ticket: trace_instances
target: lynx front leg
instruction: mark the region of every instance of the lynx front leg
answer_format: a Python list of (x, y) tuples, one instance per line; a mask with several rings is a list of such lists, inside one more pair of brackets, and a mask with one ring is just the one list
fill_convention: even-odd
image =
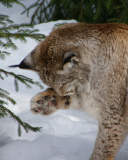
[(48, 115), (53, 113), (60, 108), (68, 108), (69, 100), (71, 98), (67, 97), (60, 97), (53, 89), (49, 88), (43, 92), (37, 94), (37, 95), (33, 97), (30, 103), (31, 107), (31, 109), (32, 113), (37, 114)]
[(104, 118), (99, 127), (99, 130), (97, 138), (94, 149), (93, 153), (90, 160), (114, 160), (116, 155), (118, 152), (118, 151), (126, 137), (126, 123), (124, 117), (119, 115), (120, 114), (116, 114), (112, 116), (111, 115), (107, 115), (107, 117), (104, 113)]
[(125, 75), (122, 76), (118, 75), (116, 76), (112, 76), (113, 79), (107, 79), (108, 83), (107, 82), (103, 83), (100, 83), (102, 90), (99, 91), (99, 101), (100, 101), (102, 105), (101, 118), (99, 122), (99, 130), (97, 138), (95, 145), (94, 150), (90, 159), (91, 160), (114, 160), (116, 155), (125, 139), (127, 134), (127, 122), (128, 102), (128, 92), (126, 88), (127, 88), (127, 80)]

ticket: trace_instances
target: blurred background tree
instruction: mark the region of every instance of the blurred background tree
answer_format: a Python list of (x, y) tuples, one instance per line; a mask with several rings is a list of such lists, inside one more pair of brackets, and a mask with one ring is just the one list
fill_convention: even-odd
[(28, 13), (26, 14), (29, 15), (29, 11), (32, 10), (33, 10), (33, 14), (31, 18), (31, 22), (32, 24), (36, 24), (44, 22), (52, 21), (61, 19), (66, 20), (70, 19), (74, 19), (80, 22), (93, 23), (113, 23), (111, 22), (120, 23), (128, 23), (128, 0), (48, 0), (37, 0), (37, 1), (24, 10), (23, 14), (24, 13)]

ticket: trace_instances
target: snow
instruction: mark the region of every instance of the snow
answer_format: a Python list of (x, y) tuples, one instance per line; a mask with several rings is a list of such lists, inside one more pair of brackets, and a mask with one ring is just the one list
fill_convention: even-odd
[[(39, 87), (33, 86), (32, 89), (27, 89), (23, 84), (19, 84), (19, 92), (15, 91), (13, 83), (13, 77), (5, 77), (4, 81), (1, 80), (1, 84), (4, 89), (9, 91), (11, 95), (10, 96), (16, 100), (17, 104), (14, 106), (9, 103), (8, 108), (20, 117), (24, 121), (34, 126), (42, 127), (41, 132), (36, 133), (32, 132), (26, 133), (22, 128), (22, 136), (20, 137), (18, 136), (17, 131), (18, 126), (16, 122), (8, 117), (0, 120), (0, 160), (63, 160), (88, 160), (93, 150), (94, 144), (96, 139), (98, 128), (97, 122), (89, 117), (84, 113), (79, 111), (71, 110), (59, 110), (52, 115), (48, 116), (34, 115), (30, 112), (30, 99), (37, 93), (42, 91)], [(39, 78), (37, 74), (31, 71), (21, 70), (17, 68), (8, 68), (9, 65), (18, 64), (38, 43), (35, 41), (28, 38), (28, 42), (24, 44), (19, 41), (14, 41), (18, 47), (18, 51), (10, 50), (12, 54), (0, 63), (0, 68), (4, 69), (8, 71), (13, 72), (17, 74), (22, 74), (42, 83)], [(10, 15), (13, 20), (17, 23), (26, 23), (30, 21), (30, 17), (26, 17), (26, 15), (19, 15), (24, 9), (20, 6), (16, 5), (11, 9), (7, 9), (1, 4), (0, 9), (2, 14)], [(68, 23), (73, 22), (77, 22), (74, 20), (66, 21), (60, 20), (59, 21), (39, 24), (34, 26), (37, 30), (38, 28), (41, 33), (48, 35), (51, 31), (56, 23), (62, 23), (66, 22)], [(128, 160), (128, 137), (124, 143), (119, 152), (115, 160)], [(24, 1), (27, 6), (36, 0), (29, 1)], [(43, 84), (44, 88), (47, 87)]]

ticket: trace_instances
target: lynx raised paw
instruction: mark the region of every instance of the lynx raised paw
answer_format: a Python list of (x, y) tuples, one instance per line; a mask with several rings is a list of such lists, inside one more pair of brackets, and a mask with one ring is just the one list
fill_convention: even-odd
[(68, 97), (60, 97), (53, 89), (49, 88), (46, 91), (39, 93), (31, 99), (30, 106), (31, 104), (31, 109), (32, 113), (37, 114), (48, 115), (54, 113), (57, 109), (62, 108), (63, 108), (67, 105), (68, 101)]

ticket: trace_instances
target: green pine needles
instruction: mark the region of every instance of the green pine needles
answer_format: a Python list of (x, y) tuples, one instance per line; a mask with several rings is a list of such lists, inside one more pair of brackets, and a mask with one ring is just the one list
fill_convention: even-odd
[[(45, 35), (41, 34), (38, 33), (38, 30), (34, 29), (33, 30), (33, 26), (29, 24), (25, 24), (17, 25), (19, 24), (14, 24), (12, 20), (10, 20), (9, 16), (0, 14), (0, 60), (5, 60), (6, 56), (10, 54), (12, 54), (7, 50), (11, 48), (11, 49), (16, 50), (17, 48), (16, 43), (15, 45), (14, 40), (19, 40), (24, 42), (28, 41), (25, 39), (28, 38), (28, 37), (39, 41), (45, 38)], [(22, 121), (22, 120), (11, 111), (7, 108), (8, 102), (10, 102), (14, 105), (16, 104), (15, 100), (11, 98), (9, 92), (0, 87), (0, 118), (4, 118), (7, 116), (14, 119), (18, 124), (18, 135), (21, 136), (21, 128), (24, 128), (27, 133), (30, 130), (35, 132), (40, 131), (40, 127), (33, 127), (27, 123)], [(0, 81), (4, 80), (5, 77), (12, 76), (14, 79), (14, 86), (16, 91), (19, 91), (19, 82), (24, 84), (26, 87), (30, 88), (33, 86), (31, 85), (36, 85), (42, 88), (43, 88), (40, 84), (39, 82), (35, 82), (30, 78), (26, 77), (22, 75), (18, 75), (12, 72), (9, 72), (3, 69), (0, 69)], [(18, 0), (0, 0), (0, 3), (7, 7), (12, 7), (14, 2), (24, 7), (24, 5)]]
[(48, 0), (37, 0), (36, 2), (31, 5), (26, 9), (25, 9), (23, 13), (27, 13), (28, 16), (30, 11), (30, 10), (34, 10), (33, 14), (31, 18), (31, 23), (34, 24), (38, 24), (38, 23), (62, 19), (68, 20), (69, 19), (74, 19), (78, 21), (82, 21), (88, 23), (104, 23), (113, 22), (124, 23), (128, 24), (128, 1), (126, 0)]
[(39, 31), (35, 29), (33, 29), (33, 26), (29, 24), (25, 24), (17, 25), (19, 24), (14, 24), (13, 21), (10, 20), (8, 16), (4, 15), (0, 15), (0, 47), (1, 45), (0, 54), (0, 59), (5, 59), (5, 56), (11, 54), (6, 50), (9, 48), (13, 48), (11, 49), (16, 50), (17, 48), (17, 47), (13, 42), (14, 38), (16, 40), (20, 40), (24, 42), (28, 41), (25, 39), (28, 37), (30, 37), (31, 38), (39, 41), (45, 38), (45, 35), (37, 33)]
[[(17, 116), (4, 106), (8, 105), (7, 101), (11, 102), (14, 106), (16, 104), (15, 100), (14, 100), (11, 98), (9, 93), (5, 90), (1, 88), (0, 89), (0, 118), (6, 118), (4, 117), (8, 116), (14, 119), (18, 124), (18, 135), (21, 136), (21, 125), (25, 130), (27, 132), (30, 130), (35, 132), (40, 131), (40, 127), (33, 127), (28, 124), (29, 123), (24, 122)], [(22, 75), (16, 75), (16, 74), (12, 72), (8, 72), (2, 69), (0, 69), (0, 77), (3, 81), (4, 80), (4, 76), (8, 77), (9, 76), (15, 77), (14, 78), (14, 82), (15, 90), (18, 91), (19, 91), (19, 87), (18, 83), (20, 82), (24, 84), (25, 84), (26, 87), (31, 88), (31, 85), (29, 84), (34, 84), (42, 88), (43, 88), (40, 84), (39, 82), (35, 82), (30, 78), (26, 77)]]
[(1, 3), (5, 6), (9, 8), (13, 6), (14, 3), (18, 4), (24, 7), (24, 8), (26, 7), (22, 4), (24, 3), (19, 2), (22, 0), (0, 0), (0, 4)]

